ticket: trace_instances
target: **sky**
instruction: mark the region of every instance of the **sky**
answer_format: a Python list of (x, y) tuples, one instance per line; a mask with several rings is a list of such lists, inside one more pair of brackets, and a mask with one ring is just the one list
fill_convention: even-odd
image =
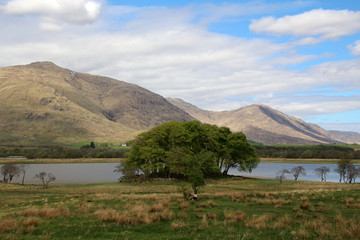
[(163, 96), (180, 98), (200, 108), (215, 111), (232, 110), (253, 104), (264, 104), (288, 114), (319, 125), (327, 130), (360, 131), (360, 0), (300, 0), (296, 1), (280, 0), (227, 1), (191, 0), (168, 1), (162, 0), (129, 0), (125, 1), (103, 0), (0, 0), (0, 67), (27, 64), (38, 61), (51, 61), (60, 66), (76, 71), (106, 76), (138, 85)]

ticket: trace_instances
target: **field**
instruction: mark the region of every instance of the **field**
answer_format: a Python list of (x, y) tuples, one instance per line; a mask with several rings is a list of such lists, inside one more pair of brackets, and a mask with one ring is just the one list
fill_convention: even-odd
[(252, 179), (223, 179), (225, 180), (208, 181), (207, 185), (200, 189), (197, 201), (184, 200), (183, 193), (188, 187), (187, 183), (162, 181), (154, 182), (143, 182), (75, 185), (51, 185), (48, 190), (36, 185), (26, 185), (0, 184), (0, 239), (170, 239), (338, 239), (360, 239), (360, 184), (350, 184), (284, 181), (282, 185), (276, 180)]

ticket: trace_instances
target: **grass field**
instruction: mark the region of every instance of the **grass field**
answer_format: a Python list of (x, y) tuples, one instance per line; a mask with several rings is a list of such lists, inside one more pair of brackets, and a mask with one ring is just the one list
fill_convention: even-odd
[(74, 185), (51, 185), (48, 190), (36, 185), (24, 185), (0, 184), (0, 239), (166, 239), (360, 239), (360, 184), (352, 184), (284, 181), (283, 185), (274, 180), (251, 179), (229, 179), (225, 180), (208, 181), (207, 185), (200, 189), (198, 201), (184, 200), (181, 188), (190, 187), (182, 182), (165, 182), (121, 183)]

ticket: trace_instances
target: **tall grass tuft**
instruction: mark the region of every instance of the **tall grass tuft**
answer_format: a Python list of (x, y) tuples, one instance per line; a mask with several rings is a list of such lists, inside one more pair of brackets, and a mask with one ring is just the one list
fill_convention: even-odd
[(244, 221), (245, 213), (244, 213), (241, 211), (230, 212), (226, 210), (224, 210), (224, 217), (226, 221), (229, 221), (233, 223), (242, 222)]

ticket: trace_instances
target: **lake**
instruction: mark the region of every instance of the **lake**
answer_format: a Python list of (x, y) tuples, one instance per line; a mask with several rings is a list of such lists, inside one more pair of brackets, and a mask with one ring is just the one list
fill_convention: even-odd
[[(29, 164), (29, 167), (26, 173), (25, 184), (41, 184), (40, 180), (33, 177), (37, 174), (42, 171), (53, 174), (57, 177), (55, 183), (59, 184), (76, 183), (93, 183), (116, 182), (121, 175), (113, 171), (118, 163), (72, 163), (70, 164)], [(314, 169), (319, 167), (326, 166), (331, 170), (327, 175), (327, 181), (332, 182), (338, 182), (339, 178), (339, 174), (333, 171), (337, 165), (335, 164), (301, 164), (279, 163), (260, 163), (257, 168), (250, 173), (239, 172), (235, 169), (230, 170), (228, 174), (247, 176), (253, 177), (272, 178), (272, 179), (276, 178), (276, 172), (285, 168), (290, 170), (292, 168), (300, 165), (304, 167), (307, 175), (305, 176), (300, 175), (298, 179), (300, 181), (320, 181), (320, 177), (315, 174)], [(22, 175), (20, 177), (13, 179), (12, 183), (21, 183)], [(285, 175), (286, 179), (294, 179), (291, 174)]]

